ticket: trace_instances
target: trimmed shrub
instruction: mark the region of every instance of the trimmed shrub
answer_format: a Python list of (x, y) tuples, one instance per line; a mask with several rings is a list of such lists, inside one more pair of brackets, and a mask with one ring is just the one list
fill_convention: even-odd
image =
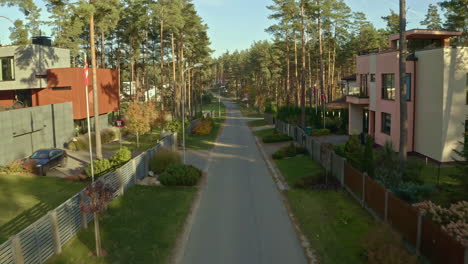
[(398, 185), (398, 187), (392, 190), (399, 198), (410, 203), (415, 203), (427, 199), (434, 190), (434, 186), (425, 185), (421, 185), (411, 182), (403, 182)]
[(307, 149), (303, 147), (299, 146), (296, 146), (294, 143), (290, 142), (292, 143), (288, 146), (282, 148), (276, 152), (272, 154), (272, 158), (275, 159), (281, 159), (287, 157), (294, 157), (297, 155), (303, 154), (307, 154)]
[[(117, 134), (114, 129), (108, 128), (106, 129), (101, 130), (100, 135), (101, 133), (101, 138), (102, 144), (105, 144), (113, 141), (117, 138)], [(94, 134), (93, 135), (94, 137)]]
[(390, 226), (382, 224), (378, 224), (373, 228), (363, 237), (362, 244), (364, 251), (364, 255), (367, 260), (367, 263), (372, 264), (417, 264), (418, 262), (417, 257), (407, 252), (403, 246), (401, 236), (392, 230)]
[(406, 166), (405, 171), (403, 175), (403, 181), (407, 182), (411, 182), (419, 184), (423, 184), (424, 182), (422, 178), (422, 169), (424, 168), (424, 164), (422, 162), (414, 160), (409, 160), (406, 162)]
[(353, 167), (359, 170), (362, 170), (362, 163), (361, 163), (363, 155), (363, 150), (360, 143), (359, 137), (356, 135), (351, 135), (345, 145), (345, 156), (350, 163)]
[(150, 166), (152, 171), (156, 173), (156, 174), (160, 174), (164, 172), (170, 165), (175, 164), (179, 164), (181, 163), (181, 159), (180, 155), (176, 152), (171, 151), (166, 149), (164, 149), (161, 151), (156, 153), (151, 162)]
[(328, 129), (313, 129), (311, 135), (312, 136), (323, 136), (330, 135), (330, 130)]
[(268, 135), (262, 138), (262, 141), (265, 143), (270, 143), (281, 142), (288, 141), (292, 140), (292, 138), (285, 134), (280, 133), (276, 133), (274, 134)]
[(198, 169), (190, 165), (178, 164), (171, 164), (166, 170), (166, 171), (159, 176), (159, 180), (163, 185), (168, 186), (193, 186), (197, 184), (202, 176), (202, 172)]
[[(107, 159), (104, 159), (100, 160), (95, 160), (93, 161), (94, 173), (95, 177), (99, 177), (103, 175), (112, 167), (111, 162)], [(88, 177), (91, 177), (91, 166), (89, 163), (88, 166), (85, 168), (85, 172)]]
[(192, 133), (196, 135), (206, 135), (210, 134), (214, 127), (214, 122), (212, 118), (204, 118), (206, 119), (202, 119), (194, 126), (196, 127), (192, 128)]
[(334, 152), (338, 155), (344, 158), (346, 158), (345, 151), (345, 144), (340, 144), (338, 145), (334, 145), (333, 148)]
[[(10, 162), (7, 166), (0, 166), (0, 173), (6, 174), (23, 173), (28, 171), (32, 171), (33, 168), (29, 168), (31, 164), (24, 164), (26, 166), (23, 166), (23, 163), (22, 161), (18, 160)], [(33, 164), (31, 165), (35, 166), (35, 164)]]
[(122, 165), (131, 159), (132, 154), (130, 150), (127, 149), (129, 148), (123, 147), (124, 148), (120, 149), (115, 153), (111, 156), (110, 161), (111, 165), (115, 167), (116, 166), (120, 166)]

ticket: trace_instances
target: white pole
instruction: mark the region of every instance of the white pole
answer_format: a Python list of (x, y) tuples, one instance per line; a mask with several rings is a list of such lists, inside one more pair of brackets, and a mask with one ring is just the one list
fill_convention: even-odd
[(219, 90), (218, 105), (218, 118), (222, 117), (221, 116), (220, 109), (220, 101), (221, 93), (220, 95), (221, 91), (221, 85)]
[[(90, 160), (91, 172), (92, 182), (94, 182), (94, 170), (93, 163), (92, 144), (91, 136), (90, 119), (89, 99), (89, 97), (88, 93), (89, 93), (88, 89), (88, 85), (86, 83), (85, 87), (86, 97), (86, 101), (87, 121), (88, 138), (89, 142), (89, 152)], [(84, 57), (85, 63), (87, 63), (87, 57), (85, 52)], [(85, 73), (88, 78), (88, 75), (89, 67)]]

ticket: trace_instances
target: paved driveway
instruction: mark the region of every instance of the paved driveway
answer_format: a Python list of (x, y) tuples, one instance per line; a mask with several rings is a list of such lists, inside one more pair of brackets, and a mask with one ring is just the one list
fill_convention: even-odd
[(280, 196), (255, 144), (255, 140), (244, 119), (235, 105), (225, 101), (227, 108), (227, 119), (225, 125), (211, 154), (211, 160), (208, 166), (208, 181), (202, 194), (200, 206), (196, 213), (191, 233), (186, 246), (182, 263), (199, 264), (236, 264), (287, 263), (296, 264), (307, 263), (304, 253)]

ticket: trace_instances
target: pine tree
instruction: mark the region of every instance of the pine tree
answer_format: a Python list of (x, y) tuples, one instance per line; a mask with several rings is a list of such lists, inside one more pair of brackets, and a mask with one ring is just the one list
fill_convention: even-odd
[(14, 27), (10, 27), (10, 38), (12, 42), (13, 45), (25, 45), (30, 43), (30, 40), (28, 36), (28, 31), (25, 26), (23, 22), (24, 21), (17, 19), (19, 20), (14, 21)]
[(468, 23), (467, 19), (468, 9), (468, 0), (444, 0), (439, 3), (439, 5), (445, 12), (446, 21), (443, 26), (448, 30), (452, 30), (464, 32), (460, 39), (463, 45), (468, 43)]
[(429, 4), (428, 10), (425, 18), (420, 24), (424, 26), (428, 29), (435, 30), (441, 30), (442, 28), (442, 21), (439, 15), (437, 6), (432, 4)]
[(390, 15), (380, 17), (387, 23), (387, 30), (389, 33), (390, 34), (394, 34), (399, 33), (400, 29), (400, 24), (399, 15), (396, 13), (391, 9), (390, 10)]

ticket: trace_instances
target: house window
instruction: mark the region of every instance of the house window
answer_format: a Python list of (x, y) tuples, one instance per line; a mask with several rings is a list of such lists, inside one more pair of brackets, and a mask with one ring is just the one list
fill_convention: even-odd
[(411, 73), (407, 73), (406, 76), (406, 99), (407, 101), (411, 101)]
[(14, 68), (14, 58), (12, 57), (1, 57), (0, 60), (0, 81), (11, 81), (15, 79)]
[(382, 133), (384, 133), (390, 135), (391, 131), (391, 115), (387, 113), (383, 113), (382, 111), (382, 128), (381, 126)]
[(395, 90), (396, 92), (395, 85), (395, 75), (393, 74), (382, 74), (382, 99), (393, 100), (395, 100)]
[(370, 74), (370, 82), (375, 82), (375, 74)]
[(367, 74), (361, 74), (360, 77), (360, 96), (368, 97), (368, 87)]

